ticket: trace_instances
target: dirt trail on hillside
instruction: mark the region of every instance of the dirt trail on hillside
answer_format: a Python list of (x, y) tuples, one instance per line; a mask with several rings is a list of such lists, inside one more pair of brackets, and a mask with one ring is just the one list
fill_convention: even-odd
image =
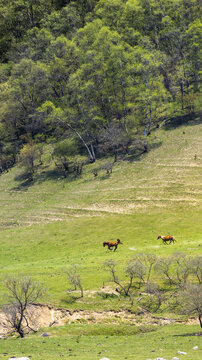
[[(62, 326), (66, 323), (86, 323), (90, 324), (95, 323), (105, 323), (117, 324), (122, 323), (129, 324), (133, 324), (137, 326), (145, 325), (164, 325), (172, 323), (184, 323), (197, 324), (197, 319), (192, 318), (187, 322), (168, 318), (164, 317), (155, 317), (148, 313), (141, 313), (140, 315), (136, 315), (127, 310), (117, 311), (109, 310), (111, 311), (102, 311), (100, 312), (84, 310), (70, 310), (58, 308), (52, 306), (41, 304), (36, 304), (29, 307), (27, 316), (29, 319), (29, 326), (33, 329), (38, 330), (42, 327)], [(0, 311), (0, 335), (5, 336), (10, 333), (11, 329), (6, 317), (4, 313)]]

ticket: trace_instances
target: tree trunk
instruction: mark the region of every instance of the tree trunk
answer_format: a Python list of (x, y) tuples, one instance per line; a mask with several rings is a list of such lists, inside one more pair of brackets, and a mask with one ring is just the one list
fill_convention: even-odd
[(147, 104), (148, 106), (147, 101), (148, 101), (147, 96), (147, 88), (149, 79), (147, 79), (145, 86), (145, 120), (144, 135), (144, 148), (146, 152), (147, 146), (147, 139), (146, 141), (147, 133)]
[(21, 338), (24, 338), (24, 331), (21, 329), (19, 329), (18, 332)]
[(67, 124), (68, 127), (77, 134), (77, 135), (83, 143), (86, 148), (91, 160), (92, 160), (94, 163), (96, 159), (95, 158), (95, 154), (92, 153), (92, 152), (83, 138), (78, 131), (73, 128), (70, 124)]
[(201, 329), (202, 327), (202, 314), (199, 314), (199, 319)]
[(181, 94), (182, 106), (182, 110), (184, 110), (184, 90), (183, 85), (183, 81), (181, 78), (180, 85)]
[(151, 105), (151, 101), (149, 104), (150, 108), (149, 109), (149, 116), (150, 114), (149, 119), (148, 130), (147, 135), (149, 135), (150, 134), (151, 122), (152, 110)]
[(122, 96), (122, 98), (123, 111), (124, 119), (124, 128), (127, 133), (127, 112), (125, 100), (125, 92), (123, 79), (121, 79)]

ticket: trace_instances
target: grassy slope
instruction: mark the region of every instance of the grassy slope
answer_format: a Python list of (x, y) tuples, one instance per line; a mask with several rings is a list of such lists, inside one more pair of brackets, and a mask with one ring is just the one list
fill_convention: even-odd
[[(102, 171), (96, 179), (92, 174), (92, 168), (98, 166), (98, 162), (85, 168), (83, 176), (76, 181), (47, 177), (47, 173), (55, 175), (51, 165), (43, 170), (33, 184), (28, 186), (18, 179), (21, 170), (15, 168), (0, 177), (1, 202), (0, 207), (0, 242), (1, 246), (0, 259), (1, 269), (0, 278), (4, 279), (8, 274), (28, 274), (45, 283), (49, 290), (49, 297), (43, 301), (70, 308), (105, 309), (127, 307), (129, 302), (119, 302), (115, 299), (104, 300), (98, 296), (88, 298), (75, 302), (73, 298), (67, 296), (64, 290), (68, 287), (62, 268), (68, 264), (79, 264), (85, 290), (95, 290), (109, 282), (109, 275), (103, 272), (102, 265), (105, 260), (113, 257), (119, 264), (119, 270), (125, 266), (125, 262), (136, 252), (150, 252), (159, 255), (171, 254), (176, 251), (183, 251), (188, 254), (201, 254), (201, 226), (202, 222), (201, 197), (202, 153), (201, 149), (202, 127), (200, 123), (191, 123), (168, 130), (163, 128), (156, 131), (154, 140), (157, 146), (145, 156), (138, 160), (129, 158), (124, 162), (117, 163), (109, 178)], [(123, 327), (123, 336), (104, 336), (116, 331), (103, 324), (96, 327), (86, 325), (73, 325), (59, 329), (47, 329), (54, 336), (48, 339), (39, 338), (40, 334), (29, 336), (24, 340), (17, 342), (12, 338), (2, 342), (0, 359), (12, 356), (30, 356), (37, 360), (47, 358), (68, 358), (72, 347), (74, 359), (99, 359), (105, 356), (111, 359), (119, 359), (124, 347), (125, 358), (147, 359), (159, 356), (167, 358), (177, 356), (177, 350), (185, 351), (189, 354), (185, 358), (196, 360), (201, 358), (201, 350), (195, 352), (192, 347), (199, 344), (200, 337), (187, 336), (199, 330), (199, 326), (176, 326), (160, 327), (156, 332), (133, 335), (137, 329), (127, 330)], [(102, 246), (102, 241), (108, 239), (116, 239), (118, 236), (124, 243), (116, 252), (107, 252)], [(174, 234), (178, 243), (170, 246), (164, 246), (157, 239), (157, 234)], [(0, 295), (5, 291), (0, 285)], [(77, 335), (83, 335), (79, 341)], [(193, 158), (197, 153), (197, 160)]]
[[(201, 251), (201, 225), (202, 221), (201, 200), (202, 150), (201, 152), (202, 125), (198, 122), (189, 124), (168, 130), (163, 128), (156, 131), (154, 141), (157, 146), (150, 152), (138, 160), (128, 157), (127, 161), (116, 164), (110, 177), (101, 171), (96, 179), (92, 174), (92, 168), (99, 165), (96, 163), (85, 168), (83, 176), (75, 181), (55, 178), (47, 178), (47, 171), (52, 172), (51, 167), (41, 172), (35, 182), (29, 186), (23, 186), (22, 180), (17, 180), (21, 170), (13, 169), (8, 173), (2, 175), (0, 180), (1, 202), (0, 210), (1, 228), (0, 234), (1, 252), (1, 278), (12, 273), (29, 274), (43, 281), (50, 288), (51, 301), (59, 304), (64, 295), (65, 279), (62, 270), (66, 264), (80, 264), (85, 289), (94, 289), (102, 286), (102, 282), (108, 280), (108, 274), (103, 274), (102, 265), (107, 258), (114, 258), (123, 266), (128, 259), (136, 252), (148, 251), (159, 255), (170, 254), (174, 251), (183, 251), (195, 255)], [(119, 247), (117, 253), (107, 252), (102, 246), (102, 240), (119, 238), (123, 241), (124, 245)], [(174, 234), (177, 240), (175, 246), (164, 247), (157, 238), (157, 234)], [(197, 153), (197, 160), (193, 159)]]
[[(111, 360), (130, 359), (142, 360), (158, 358), (171, 359), (174, 357), (182, 359), (182, 357), (188, 360), (200, 360), (202, 351), (200, 336), (194, 336), (198, 330), (198, 326), (186, 326), (172, 325), (161, 327), (151, 332), (139, 332), (132, 326), (123, 326), (119, 327), (119, 334), (117, 334), (117, 328), (111, 326), (110, 329), (100, 325), (87, 325), (69, 325), (62, 328), (48, 329), (49, 338), (42, 338), (37, 335), (30, 335), (23, 339), (17, 339), (13, 338), (5, 340), (1, 340), (1, 346), (0, 359), (7, 359), (12, 356), (27, 356), (35, 360), (39, 360), (50, 359), (50, 360), (67, 359), (71, 356), (76, 360), (93, 360), (107, 357)], [(177, 351), (182, 351), (187, 353), (187, 355), (179, 355)], [(193, 350), (194, 346), (198, 346), (198, 350)]]

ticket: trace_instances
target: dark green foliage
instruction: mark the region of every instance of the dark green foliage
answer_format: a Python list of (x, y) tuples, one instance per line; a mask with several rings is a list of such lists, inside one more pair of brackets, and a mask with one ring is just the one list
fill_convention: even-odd
[[(8, 161), (10, 167), (14, 163), (16, 156), (29, 133), (33, 139), (43, 133), (46, 139), (54, 137), (61, 141), (65, 129), (76, 134), (80, 143), (80, 155), (85, 148), (91, 161), (95, 161), (97, 157), (112, 153), (116, 162), (118, 154), (126, 154), (130, 147), (134, 148), (134, 142), (142, 142), (142, 151), (148, 151), (148, 136), (162, 120), (198, 112), (200, 104), (200, 80), (202, 27), (200, 19), (200, 6), (197, 0), (191, 2), (181, 1), (127, 0), (86, 0), (72, 1), (54, 0), (8, 1), (0, 0), (0, 9), (0, 97), (1, 101), (0, 120), (1, 128), (5, 126), (8, 146), (14, 148), (14, 161)], [(62, 116), (60, 123), (41, 110), (48, 101)], [(0, 157), (2, 163), (6, 155), (5, 144), (0, 144), (1, 150)]]
[(85, 158), (78, 155), (78, 148), (74, 140), (70, 139), (61, 142), (56, 145), (52, 155), (55, 161), (56, 166), (60, 169), (62, 170), (64, 177), (66, 177), (68, 173), (73, 171), (76, 177), (82, 173), (82, 168), (84, 164), (85, 160)]
[(19, 156), (19, 165), (25, 169), (25, 174), (28, 175), (29, 180), (33, 180), (34, 173), (36, 172), (36, 162), (40, 163), (41, 165), (41, 158), (43, 150), (41, 144), (33, 144), (32, 142), (28, 142), (21, 150)]

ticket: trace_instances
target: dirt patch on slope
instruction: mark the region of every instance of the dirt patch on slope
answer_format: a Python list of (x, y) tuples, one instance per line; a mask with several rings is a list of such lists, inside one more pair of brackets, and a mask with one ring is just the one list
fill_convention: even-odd
[[(147, 324), (148, 325), (164, 325), (174, 323), (183, 323), (198, 324), (197, 319), (191, 319), (187, 322), (168, 318), (164, 317), (155, 317), (148, 313), (141, 313), (139, 316), (127, 310), (117, 311), (109, 310), (111, 311), (102, 311), (100, 312), (84, 310), (75, 310), (71, 311), (66, 309), (57, 308), (52, 306), (40, 304), (35, 304), (30, 306), (28, 310), (27, 317), (29, 320), (29, 326), (33, 329), (38, 330), (42, 327), (62, 326), (66, 323), (101, 323), (120, 324), (118, 323), (133, 324), (139, 326)], [(0, 311), (0, 335), (5, 336), (10, 333), (11, 329), (10, 325), (4, 313)], [(25, 328), (27, 326), (24, 324)]]

